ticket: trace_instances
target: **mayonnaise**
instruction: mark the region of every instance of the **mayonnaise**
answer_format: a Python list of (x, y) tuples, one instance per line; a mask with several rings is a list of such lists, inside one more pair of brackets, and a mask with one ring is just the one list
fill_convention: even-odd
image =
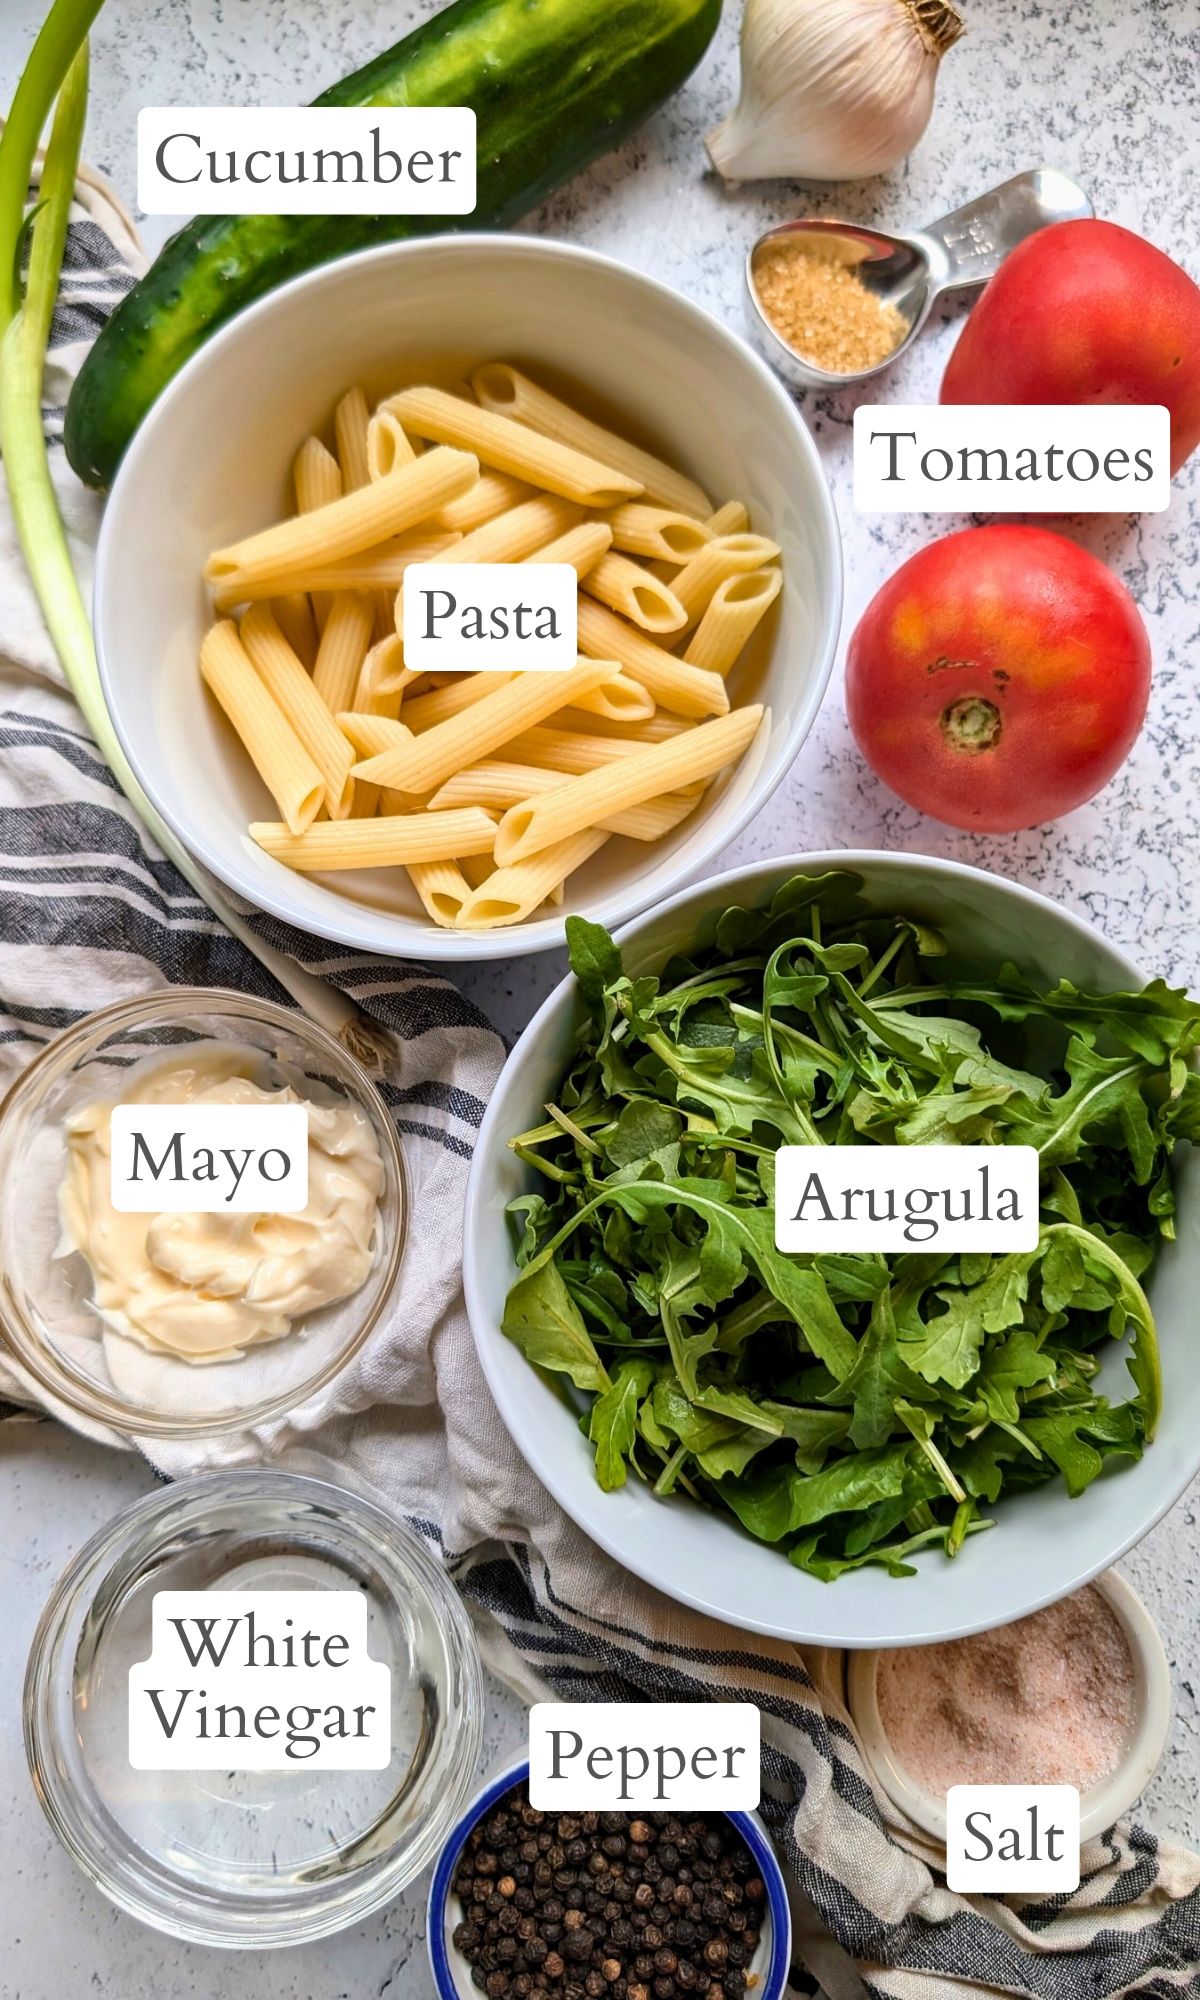
[[(254, 1080), (266, 1063), (260, 1051), (230, 1044), (206, 1043), (139, 1063), (126, 1073), (119, 1098), (99, 1099), (71, 1112), (65, 1124), (69, 1163), (60, 1193), (61, 1255), (79, 1251), (92, 1270), (94, 1303), (106, 1326), (149, 1349), (199, 1364), (236, 1359), (250, 1346), (287, 1335), (295, 1319), (355, 1294), (371, 1271), (384, 1170), (378, 1147), (365, 1111), (343, 1100), (319, 1102), (290, 1086), (266, 1089)], [(111, 1198), (111, 1113), (117, 1103), (240, 1106), (303, 1103), (308, 1110), (308, 1203), (296, 1213), (127, 1213), (114, 1210)]]

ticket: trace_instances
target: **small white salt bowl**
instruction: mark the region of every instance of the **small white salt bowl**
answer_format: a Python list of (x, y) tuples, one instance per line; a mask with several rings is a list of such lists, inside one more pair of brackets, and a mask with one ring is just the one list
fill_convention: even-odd
[[(1081, 1795), (1080, 1841), (1100, 1835), (1133, 1806), (1162, 1758), (1171, 1720), (1172, 1699), (1169, 1667), (1159, 1632), (1140, 1597), (1120, 1575), (1110, 1570), (1093, 1581), (1116, 1617), (1129, 1650), (1134, 1676), (1134, 1723), (1117, 1769)], [(947, 1830), (946, 1798), (923, 1787), (899, 1760), (883, 1725), (877, 1695), (878, 1649), (847, 1655), (847, 1693), (850, 1710), (870, 1772), (880, 1789), (908, 1819), (942, 1842)], [(997, 1772), (994, 1782), (1004, 1782), (1002, 1773)]]

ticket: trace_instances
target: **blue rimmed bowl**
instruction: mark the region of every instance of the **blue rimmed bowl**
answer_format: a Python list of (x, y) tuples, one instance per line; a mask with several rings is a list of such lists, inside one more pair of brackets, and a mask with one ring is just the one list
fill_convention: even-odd
[[(427, 1943), (438, 2000), (476, 2000), (477, 1992), (468, 1963), (453, 1942), (452, 1933), (461, 1915), (452, 1898), (452, 1884), (460, 1855), (473, 1829), (510, 1789), (529, 1777), (529, 1760), (521, 1760), (487, 1783), (466, 1809), (444, 1847), (432, 1878), (427, 1915)], [(791, 1916), (783, 1873), (761, 1820), (756, 1813), (732, 1811), (725, 1814), (751, 1852), (766, 1887), (766, 1911), (758, 1947), (748, 1970), (758, 1977), (746, 2000), (781, 2000), (786, 1989), (791, 1950)]]

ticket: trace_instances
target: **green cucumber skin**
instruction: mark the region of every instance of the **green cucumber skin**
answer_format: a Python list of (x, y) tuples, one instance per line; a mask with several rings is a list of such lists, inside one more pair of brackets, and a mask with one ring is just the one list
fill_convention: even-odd
[(73, 386), (66, 415), (65, 446), (70, 465), (87, 484), (106, 487), (141, 420), (176, 372), (216, 329), (248, 305), (301, 273), (356, 250), (455, 228), (502, 228), (529, 210), (557, 185), (621, 142), (679, 87), (702, 57), (720, 20), (721, 0), (456, 0), (427, 23), (316, 100), (319, 105), (472, 106), (477, 114), (477, 208), (471, 216), (248, 216), (200, 218), (175, 235), (103, 329)]

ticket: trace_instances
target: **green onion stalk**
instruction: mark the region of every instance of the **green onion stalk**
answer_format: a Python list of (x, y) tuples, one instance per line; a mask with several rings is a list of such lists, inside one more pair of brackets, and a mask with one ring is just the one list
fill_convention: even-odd
[[(56, 0), (29, 56), (0, 139), (0, 448), (14, 521), (36, 595), (73, 696), (102, 755), (153, 840), (223, 924), (252, 953), (304, 1011), (366, 1059), (381, 1064), (384, 1050), (346, 997), (255, 936), (229, 904), (223, 892), (184, 849), (142, 791), (115, 734), (102, 691), (91, 626), (76, 577), (51, 476), (41, 417), (42, 380), (85, 121), (88, 77), (87, 32), (103, 0)], [(41, 176), (41, 199), (29, 220), (29, 262), (23, 297), (19, 269), (27, 196), (38, 140), (53, 107), (54, 118)]]

